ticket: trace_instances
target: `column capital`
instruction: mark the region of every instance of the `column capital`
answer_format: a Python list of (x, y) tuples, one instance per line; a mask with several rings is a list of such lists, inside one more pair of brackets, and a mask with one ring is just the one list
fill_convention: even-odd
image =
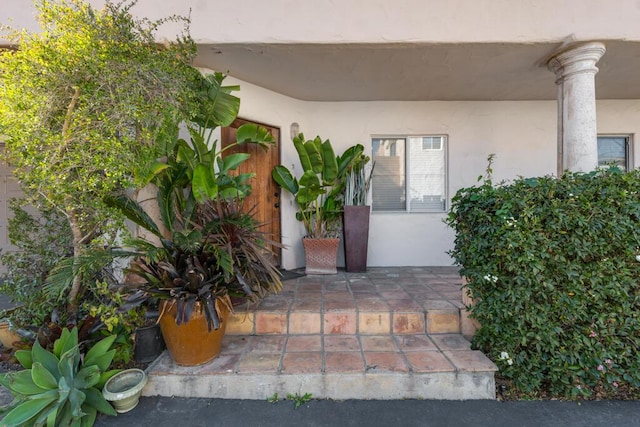
[(552, 55), (547, 62), (548, 69), (556, 74), (556, 83), (559, 84), (566, 78), (575, 74), (586, 73), (596, 74), (598, 71), (596, 64), (604, 54), (606, 50), (605, 45), (599, 42), (586, 42), (588, 43), (575, 44), (565, 47)]

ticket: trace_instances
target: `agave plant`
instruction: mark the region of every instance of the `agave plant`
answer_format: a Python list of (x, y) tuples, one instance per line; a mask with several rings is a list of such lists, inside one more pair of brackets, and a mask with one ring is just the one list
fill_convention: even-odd
[(110, 415), (116, 415), (115, 409), (103, 398), (101, 390), (108, 379), (120, 370), (107, 371), (116, 351), (109, 349), (117, 336), (110, 336), (98, 342), (82, 357), (78, 340), (78, 329), (72, 330), (64, 329), (60, 338), (54, 342), (53, 352), (45, 351), (36, 339), (31, 350), (18, 350), (15, 355), (25, 370), (0, 375), (0, 383), (12, 392), (15, 399), (5, 410), (9, 411), (2, 420), (2, 426), (93, 426), (98, 412)]

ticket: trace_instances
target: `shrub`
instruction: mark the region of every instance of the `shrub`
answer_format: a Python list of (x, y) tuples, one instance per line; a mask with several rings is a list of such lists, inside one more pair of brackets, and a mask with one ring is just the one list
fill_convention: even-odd
[(53, 209), (42, 208), (37, 214), (33, 214), (33, 209), (25, 208), (23, 200), (13, 198), (10, 202), (10, 209), (13, 215), (8, 222), (8, 238), (18, 250), (17, 252), (6, 252), (0, 255), (0, 261), (7, 270), (6, 275), (0, 286), (0, 291), (8, 296), (22, 308), (10, 312), (9, 316), (18, 326), (42, 325), (55, 309), (64, 312), (64, 301), (52, 298), (44, 292), (45, 281), (50, 272), (59, 261), (73, 253), (71, 231), (65, 217)]
[(636, 352), (640, 345), (640, 198), (640, 170), (624, 173), (615, 168), (587, 173), (566, 173), (561, 177), (520, 178), (508, 185), (492, 185), (490, 163), (487, 178), (479, 185), (459, 190), (452, 202), (452, 208), (446, 222), (456, 230), (455, 247), (450, 253), (461, 267), (461, 274), (468, 278), (468, 293), (478, 300), (470, 312), (482, 324), (473, 340), (474, 346), (482, 350), (496, 362), (503, 376), (511, 380), (521, 392), (533, 394), (543, 390), (562, 397), (591, 396), (596, 389), (614, 396), (621, 388), (637, 390), (640, 385), (640, 360)]
[[(195, 114), (195, 96), (201, 76), (190, 64), (196, 53), (196, 46), (188, 34), (189, 18), (173, 16), (153, 21), (132, 15), (136, 0), (104, 1), (102, 8), (94, 8), (88, 0), (35, 0), (36, 19), (42, 31), (35, 33), (24, 30), (4, 28), (2, 37), (18, 49), (0, 48), (0, 128), (6, 142), (6, 156), (26, 195), (45, 199), (49, 206), (63, 212), (73, 233), (73, 257), (81, 258), (89, 245), (109, 231), (114, 232), (122, 226), (123, 219), (103, 204), (103, 197), (140, 184), (141, 167), (162, 156), (163, 146), (174, 138), (179, 123)], [(76, 317), (83, 286), (82, 272), (78, 271), (65, 291), (69, 318)], [(157, 43), (157, 29), (164, 23), (182, 25), (184, 30), (171, 41)]]

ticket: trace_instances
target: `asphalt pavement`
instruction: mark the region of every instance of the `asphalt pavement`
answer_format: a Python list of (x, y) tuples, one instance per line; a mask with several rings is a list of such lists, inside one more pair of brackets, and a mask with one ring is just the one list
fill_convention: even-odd
[(596, 401), (574, 402), (550, 401), (455, 401), (409, 400), (384, 401), (350, 400), (346, 401), (312, 400), (295, 409), (295, 402), (291, 400), (280, 400), (275, 403), (264, 401), (150, 397), (142, 397), (138, 406), (131, 412), (114, 417), (100, 416), (96, 422), (95, 427), (114, 426), (193, 427), (218, 426), (266, 427), (311, 426), (346, 426), (451, 427), (479, 426), (554, 427), (636, 427), (640, 426), (640, 401)]

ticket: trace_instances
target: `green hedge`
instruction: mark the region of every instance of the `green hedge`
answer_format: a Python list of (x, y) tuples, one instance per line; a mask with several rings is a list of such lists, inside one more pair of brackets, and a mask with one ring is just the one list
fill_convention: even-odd
[(640, 174), (638, 170), (626, 173), (613, 168), (590, 173), (567, 173), (560, 177), (521, 178), (507, 185), (493, 185), (489, 176), (477, 186), (461, 189), (454, 198), (447, 222), (456, 232), (455, 248), (450, 252), (469, 281), (468, 292), (478, 300), (471, 313), (482, 325), (472, 343), (494, 360), (503, 375), (521, 392), (534, 395), (541, 391), (564, 397), (591, 396), (596, 391), (613, 397), (621, 390), (637, 392), (640, 385), (640, 213)]

